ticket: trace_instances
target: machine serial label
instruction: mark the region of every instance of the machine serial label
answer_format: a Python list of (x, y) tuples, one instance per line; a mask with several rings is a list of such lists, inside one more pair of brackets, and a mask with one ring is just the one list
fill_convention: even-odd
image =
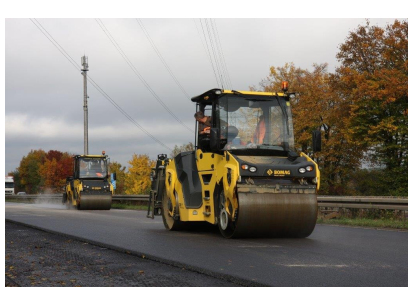
[(291, 175), (291, 174), (290, 170), (276, 170), (268, 169), (266, 173), (270, 176), (282, 176)]

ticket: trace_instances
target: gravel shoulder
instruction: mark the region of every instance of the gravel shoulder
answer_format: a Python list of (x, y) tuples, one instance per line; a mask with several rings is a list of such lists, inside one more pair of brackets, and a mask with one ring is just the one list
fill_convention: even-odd
[(236, 283), (202, 274), (192, 271), (149, 260), (134, 255), (96, 246), (55, 234), (49, 233), (19, 224), (6, 221), (5, 226), (5, 287), (12, 287), (237, 287)]

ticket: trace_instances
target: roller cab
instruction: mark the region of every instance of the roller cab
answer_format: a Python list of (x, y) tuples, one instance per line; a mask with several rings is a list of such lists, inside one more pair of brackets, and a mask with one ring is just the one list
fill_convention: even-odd
[[(148, 217), (162, 215), (165, 227), (169, 230), (188, 228), (195, 222), (208, 222), (219, 227), (221, 233), (225, 238), (274, 236), (307, 237), (312, 233), (316, 222), (317, 212), (317, 199), (316, 194), (320, 184), (320, 174), (317, 164), (305, 154), (295, 152), (290, 99), (291, 94), (236, 91), (214, 89), (192, 99), (196, 104), (196, 111), (211, 117), (211, 125), (208, 132), (202, 132), (199, 124), (196, 133), (196, 151), (183, 152), (171, 159), (162, 154), (152, 172), (152, 187), (150, 204), (148, 208)], [(319, 132), (314, 132), (314, 148), (317, 152), (321, 147)]]
[(66, 180), (65, 192), (63, 195), (63, 203), (83, 210), (109, 210), (111, 207), (112, 199), (112, 195), (114, 191), (113, 185), (111, 184), (110, 177), (108, 173), (108, 166), (109, 158), (103, 154), (101, 155), (78, 155), (74, 156), (74, 171), (73, 176), (68, 177)]

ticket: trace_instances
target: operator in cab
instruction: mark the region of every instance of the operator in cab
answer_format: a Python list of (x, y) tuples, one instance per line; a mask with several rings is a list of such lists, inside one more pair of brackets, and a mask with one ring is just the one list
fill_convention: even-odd
[(199, 111), (195, 113), (194, 116), (196, 120), (199, 124), (199, 129), (198, 127), (199, 133), (200, 134), (210, 134), (210, 129), (212, 124), (210, 116), (205, 116), (203, 112)]

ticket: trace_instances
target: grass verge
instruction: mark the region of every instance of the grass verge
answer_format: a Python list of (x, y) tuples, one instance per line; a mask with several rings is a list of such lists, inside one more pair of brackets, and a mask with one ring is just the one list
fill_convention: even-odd
[(147, 205), (135, 205), (120, 203), (112, 203), (111, 208), (114, 209), (122, 209), (139, 210), (146, 210), (148, 209)]
[(407, 219), (405, 220), (391, 219), (380, 219), (358, 218), (351, 218), (342, 217), (335, 219), (325, 219), (319, 218), (317, 221), (318, 224), (323, 224), (342, 225), (353, 226), (368, 227), (385, 228), (408, 230), (408, 223)]

